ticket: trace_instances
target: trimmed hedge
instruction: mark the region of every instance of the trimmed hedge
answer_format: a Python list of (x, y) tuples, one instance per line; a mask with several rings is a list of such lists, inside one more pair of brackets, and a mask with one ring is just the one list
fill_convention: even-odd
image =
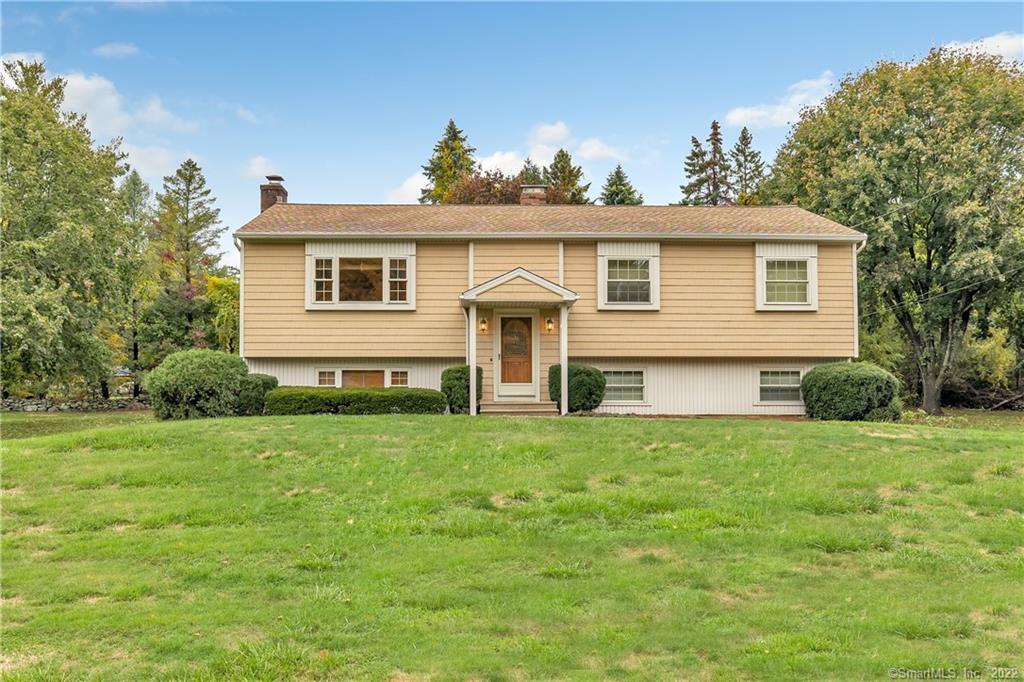
[(833, 420), (899, 421), (902, 410), (902, 404), (898, 395), (899, 383), (895, 376), (883, 369), (869, 363), (832, 363), (816, 367), (807, 373), (802, 380), (801, 389), (807, 415), (813, 419)]
[(367, 414), (444, 414), (446, 407), (445, 397), (437, 390), (420, 388), (339, 388), (316, 387), (278, 387), (266, 393), (264, 414), (271, 415), (338, 414), (352, 415)]
[(278, 386), (277, 378), (267, 374), (253, 373), (243, 378), (238, 398), (237, 414), (241, 416), (254, 415), (261, 415), (264, 409), (266, 393)]
[[(453, 413), (469, 413), (469, 365), (456, 365), (443, 370), (441, 377), (441, 391), (446, 399), (449, 410)], [(483, 391), (483, 369), (479, 365), (476, 369), (477, 379), (477, 404), (479, 407)]]
[(148, 374), (145, 380), (145, 387), (156, 415), (159, 419), (183, 419), (230, 416), (236, 414), (240, 391), (248, 372), (246, 364), (239, 356), (206, 349), (194, 349), (171, 354), (157, 367)]
[[(568, 372), (569, 412), (591, 411), (597, 408), (604, 399), (606, 384), (606, 379), (603, 373), (597, 368), (584, 364), (570, 363)], [(549, 369), (549, 394), (553, 402), (560, 405), (561, 395), (561, 364), (554, 364)]]

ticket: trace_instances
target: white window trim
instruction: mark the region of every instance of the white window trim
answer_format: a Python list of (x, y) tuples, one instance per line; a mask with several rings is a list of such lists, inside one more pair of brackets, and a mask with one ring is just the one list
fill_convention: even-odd
[[(305, 310), (317, 310), (411, 311), (416, 309), (416, 255), (415, 242), (363, 241), (332, 240), (306, 242), (305, 254), (306, 258)], [(340, 301), (340, 258), (367, 258), (380, 259), (382, 267), (382, 301)], [(315, 302), (314, 267), (316, 258), (331, 258), (333, 262), (333, 302)], [(407, 301), (390, 302), (390, 259), (406, 259), (406, 285)]]
[(391, 388), (391, 373), (398, 371), (406, 372), (408, 377), (408, 384), (401, 388), (413, 388), (413, 373), (411, 367), (407, 366), (361, 366), (339, 365), (337, 366), (323, 366), (315, 367), (313, 371), (313, 387), (319, 386), (318, 381), (318, 376), (321, 371), (335, 373), (335, 382), (334, 387), (341, 388), (343, 379), (342, 374), (345, 371), (380, 371), (384, 372), (384, 388)]
[(801, 386), (805, 370), (800, 367), (784, 366), (786, 367), (758, 367), (755, 371), (755, 392), (756, 398), (754, 404), (756, 406), (804, 406), (803, 400), (793, 401), (778, 401), (762, 400), (760, 396), (761, 383), (760, 378), (761, 372), (767, 372), (771, 371), (782, 372), (796, 372), (799, 374)]
[[(597, 247), (598, 295), (597, 306), (598, 310), (645, 310), (656, 311), (660, 310), (660, 242), (598, 242)], [(608, 260), (647, 260), (651, 287), (651, 301), (646, 303), (613, 303), (607, 301), (608, 283)]]
[(643, 399), (638, 401), (620, 400), (603, 400), (601, 405), (605, 405), (614, 406), (618, 405), (631, 406), (641, 406), (650, 405), (649, 394), (648, 375), (647, 368), (629, 367), (599, 367), (602, 374), (606, 372), (640, 372), (642, 377)]
[[(756, 245), (755, 266), (756, 294), (756, 311), (818, 311), (818, 291), (817, 244), (759, 243)], [(807, 265), (807, 292), (808, 298), (806, 303), (769, 303), (766, 299), (766, 282), (767, 268), (765, 264), (769, 261), (804, 261)]]

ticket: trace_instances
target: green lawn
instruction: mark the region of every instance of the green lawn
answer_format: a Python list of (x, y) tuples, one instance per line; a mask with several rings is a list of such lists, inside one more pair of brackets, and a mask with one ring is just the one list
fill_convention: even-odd
[(656, 420), (313, 416), (141, 424), (5, 441), (3, 468), (3, 664), (9, 679), (57, 676), (218, 678), (523, 679), (547, 678), (826, 679), (887, 678), (888, 668), (1023, 666), (1024, 647), (1024, 430), (729, 419)]
[(112, 411), (108, 412), (66, 412), (44, 413), (5, 412), (0, 414), (0, 436), (4, 439), (16, 439), (103, 427), (151, 422), (155, 419), (151, 411)]

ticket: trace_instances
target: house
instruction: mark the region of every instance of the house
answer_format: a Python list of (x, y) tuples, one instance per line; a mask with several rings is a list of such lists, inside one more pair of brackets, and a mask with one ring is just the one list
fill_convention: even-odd
[(483, 367), (482, 412), (566, 412), (566, 401), (555, 407), (548, 395), (548, 370), (554, 363), (579, 362), (599, 367), (608, 378), (602, 412), (649, 414), (801, 414), (800, 377), (814, 365), (858, 356), (857, 257), (866, 235), (797, 207), (574, 206), (545, 204), (544, 186), (523, 186), (520, 205), (350, 205), (290, 203), (279, 175), (261, 186), (261, 213), (235, 233), (241, 253), (241, 353), (252, 371), (275, 375), (282, 385), (439, 387), (444, 368), (466, 363)]

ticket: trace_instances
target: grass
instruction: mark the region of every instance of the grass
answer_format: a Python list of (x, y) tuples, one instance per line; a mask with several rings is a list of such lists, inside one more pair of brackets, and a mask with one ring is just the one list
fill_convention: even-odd
[(0, 436), (5, 440), (25, 438), (104, 427), (152, 422), (155, 419), (150, 411), (112, 411), (108, 412), (0, 412)]
[(63, 677), (231, 679), (531, 679), (536, 678), (877, 679), (893, 668), (1021, 666), (1024, 655), (1024, 430), (725, 419), (685, 420), (313, 416), (138, 424), (6, 441), (3, 466), (3, 666), (8, 680)]

